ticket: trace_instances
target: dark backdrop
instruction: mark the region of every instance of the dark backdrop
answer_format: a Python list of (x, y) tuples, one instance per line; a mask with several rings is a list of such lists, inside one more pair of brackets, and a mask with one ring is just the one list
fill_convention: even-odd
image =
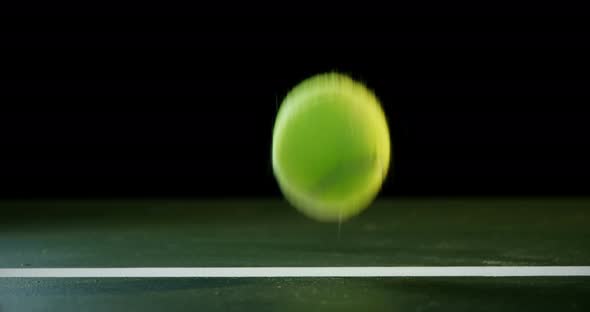
[(42, 16), (2, 17), (1, 26), (2, 67), (0, 73), (0, 193), (3, 197), (168, 196), (207, 197), (276, 196), (280, 194), (273, 178), (270, 157), (272, 127), (278, 104), (291, 87), (313, 74), (334, 70), (345, 72), (366, 83), (381, 99), (391, 127), (393, 146), (393, 167), (383, 190), (383, 195), (589, 195), (590, 168), (588, 147), (589, 57), (587, 18), (574, 16), (467, 16), (363, 14), (350, 11), (346, 14), (274, 14), (215, 16), (182, 14), (175, 16)]

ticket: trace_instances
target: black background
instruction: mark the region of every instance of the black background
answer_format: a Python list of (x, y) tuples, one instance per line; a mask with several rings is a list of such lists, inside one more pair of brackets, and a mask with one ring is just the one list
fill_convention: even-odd
[(50, 16), (37, 7), (34, 15), (3, 16), (1, 24), (0, 117), (0, 195), (6, 198), (63, 197), (126, 197), (147, 196), (222, 197), (280, 196), (269, 161), (273, 120), (282, 97), (299, 81), (317, 73), (335, 70), (349, 74), (372, 88), (381, 100), (389, 120), (393, 146), (392, 168), (382, 195), (502, 196), (507, 195), (588, 195), (590, 127), (586, 105), (590, 104), (588, 18), (574, 15), (480, 14), (437, 14), (434, 7), (426, 14), (393, 14), (350, 9), (345, 12), (325, 11), (312, 14), (283, 10), (259, 12), (234, 10), (232, 14), (192, 14), (191, 10), (167, 14), (66, 14)]

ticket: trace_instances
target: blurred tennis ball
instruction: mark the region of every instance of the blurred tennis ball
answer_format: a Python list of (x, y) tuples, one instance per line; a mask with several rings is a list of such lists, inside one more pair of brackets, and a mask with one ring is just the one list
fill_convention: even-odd
[(319, 221), (343, 221), (355, 216), (368, 207), (377, 195), (387, 174), (390, 161), (390, 137), (386, 118), (377, 97), (362, 84), (345, 75), (337, 73), (326, 73), (314, 76), (305, 80), (291, 90), (284, 99), (278, 112), (273, 131), (272, 152), (272, 163), (274, 174), (281, 190), (289, 202), (307, 216)]

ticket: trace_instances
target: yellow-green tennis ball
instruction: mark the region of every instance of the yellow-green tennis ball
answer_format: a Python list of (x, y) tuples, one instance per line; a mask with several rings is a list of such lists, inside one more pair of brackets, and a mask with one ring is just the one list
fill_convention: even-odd
[(390, 160), (390, 137), (386, 118), (377, 97), (362, 84), (344, 75), (336, 73), (327, 73), (312, 77), (302, 82), (289, 92), (281, 104), (274, 126), (272, 148), (272, 166), (280, 188), (289, 202), (307, 216), (320, 221), (343, 221), (358, 214), (370, 205), (377, 195), (387, 174)]

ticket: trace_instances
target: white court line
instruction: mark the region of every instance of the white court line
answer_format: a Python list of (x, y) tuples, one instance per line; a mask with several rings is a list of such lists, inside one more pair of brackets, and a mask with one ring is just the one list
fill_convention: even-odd
[(25, 278), (79, 278), (84, 277), (88, 278), (131, 277), (139, 278), (170, 277), (225, 277), (238, 278), (257, 277), (479, 277), (524, 277), (547, 276), (590, 276), (590, 266), (443, 266), (439, 267), (168, 267), (118, 268), (0, 268), (0, 278), (14, 277)]

